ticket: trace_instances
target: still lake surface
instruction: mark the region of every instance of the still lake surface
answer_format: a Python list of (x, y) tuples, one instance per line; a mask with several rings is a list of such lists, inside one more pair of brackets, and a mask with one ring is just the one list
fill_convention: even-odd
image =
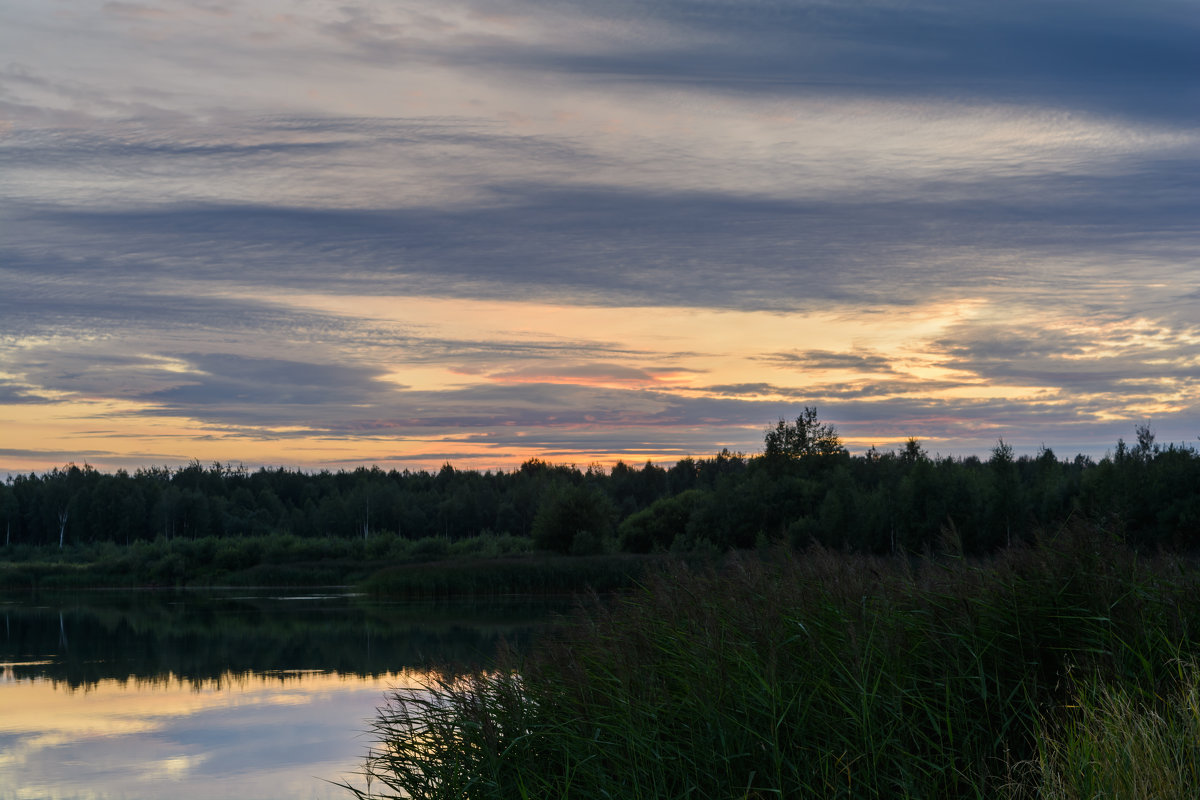
[(513, 600), (455, 604), (386, 602), (344, 593), (287, 593), (269, 590), (76, 592), (70, 594), (0, 595), (0, 800), (213, 800), (220, 797), (241, 800), (345, 800), (350, 794), (331, 782), (356, 780), (354, 774), (372, 743), (369, 725), (391, 689), (412, 684), (432, 669), (487, 666), (501, 640), (520, 645), (534, 637), (565, 604)]

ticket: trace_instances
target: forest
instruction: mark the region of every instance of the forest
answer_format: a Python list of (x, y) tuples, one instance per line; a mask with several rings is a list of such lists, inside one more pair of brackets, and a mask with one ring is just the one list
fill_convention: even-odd
[(815, 409), (807, 408), (794, 420), (781, 420), (765, 430), (763, 452), (749, 456), (725, 450), (709, 458), (684, 458), (668, 468), (654, 464), (577, 467), (530, 460), (511, 471), (467, 471), (446, 464), (436, 472), (365, 468), (331, 473), (193, 463), (180, 468), (154, 467), (111, 473), (72, 464), (43, 473), (13, 475), (0, 485), (0, 534), (6, 547), (62, 548), (66, 546), (289, 535), (303, 539), (441, 541), (447, 545), (481, 536), (519, 543), (520, 549), (585, 556), (606, 553), (719, 553), (783, 542), (800, 548), (812, 544), (865, 554), (920, 553), (952, 535), (965, 553), (981, 554), (1076, 523), (1107, 531), (1134, 547), (1188, 550), (1200, 543), (1200, 454), (1189, 444), (1158, 445), (1150, 426), (1138, 426), (1132, 446), (1122, 440), (1099, 462), (1084, 456), (1062, 459), (1046, 447), (1036, 456), (1018, 456), (1002, 439), (986, 459), (931, 456), (916, 438), (899, 451), (848, 454), (833, 425), (820, 422)]

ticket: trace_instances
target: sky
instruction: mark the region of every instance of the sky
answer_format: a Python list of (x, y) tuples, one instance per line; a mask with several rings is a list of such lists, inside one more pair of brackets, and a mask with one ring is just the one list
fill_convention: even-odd
[(1197, 442), (1200, 413), (1200, 2), (914, 0), (379, 0), (6, 0), (0, 7), (0, 474), (87, 463), (103, 470), (214, 461), (299, 468), (511, 468), (532, 457), (581, 466), (760, 451), (766, 425), (813, 405), (854, 453), (920, 438), (930, 453), (985, 456), (1001, 437), (1020, 453), (1102, 454), (1149, 422), (1162, 442)]

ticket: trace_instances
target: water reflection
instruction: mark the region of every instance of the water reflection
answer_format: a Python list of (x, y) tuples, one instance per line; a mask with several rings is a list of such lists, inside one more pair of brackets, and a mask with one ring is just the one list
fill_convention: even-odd
[(16, 678), (47, 676), (76, 688), (105, 679), (158, 678), (168, 675), (195, 681), (212, 680), (229, 673), (313, 670), (370, 676), (402, 670), (444, 665), (478, 665), (490, 659), (501, 639), (520, 645), (537, 629), (555, 606), (520, 600), (450, 604), (390, 603), (350, 594), (302, 595), (192, 592), (107, 592), (0, 599), (4, 627), (0, 634), (0, 662), (9, 663)]
[(544, 625), (550, 610), (542, 604), (415, 605), (378, 603), (349, 595), (288, 595), (103, 593), (62, 597), (9, 599), (0, 603), (0, 800), (23, 798), (238, 798), (242, 800), (345, 798), (346, 793), (326, 781), (343, 779), (358, 765), (370, 742), (363, 734), (389, 688), (410, 685), (434, 665), (483, 665), (502, 639), (523, 642)]
[(84, 689), (71, 690), (49, 679), (0, 681), (0, 781), (0, 797), (7, 798), (214, 798), (345, 798), (346, 793), (320, 779), (338, 779), (354, 768), (364, 751), (362, 731), (389, 687), (411, 684), (416, 676), (408, 672), (372, 677), (306, 673), (289, 677), (234, 675), (199, 683), (177, 680), (133, 681), (102, 680)]

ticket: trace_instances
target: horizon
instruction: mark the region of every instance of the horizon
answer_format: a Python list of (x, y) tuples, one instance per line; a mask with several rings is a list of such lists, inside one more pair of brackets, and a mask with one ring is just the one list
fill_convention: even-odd
[(103, 471), (215, 461), (297, 469), (513, 469), (533, 457), (560, 464), (666, 463), (760, 449), (765, 427), (813, 405), (855, 454), (919, 439), (930, 454), (985, 457), (1001, 438), (1018, 453), (1100, 457), (1150, 423), (1160, 443), (1196, 443), (1200, 425), (1200, 102), (1200, 15), (1177, 1), (1002, 4), (776, 1), (758, 3), (525, 0), (379, 2), (14, 0), (0, 29), (0, 475), (87, 463)]
[[(380, 469), (387, 472), (435, 474), (446, 467), (459, 471), (472, 471), (487, 475), (517, 472), (527, 463), (537, 461), (554, 468), (564, 467), (583, 473), (599, 468), (608, 475), (619, 463), (636, 470), (649, 466), (667, 470), (684, 460), (702, 461), (716, 458), (726, 453), (747, 460), (762, 456), (761, 448), (753, 451), (730, 451), (726, 448), (715, 453), (684, 455), (673, 461), (657, 461), (649, 459), (639, 462), (619, 458), (608, 462), (594, 461), (583, 463), (556, 461), (534, 455), (519, 464), (490, 466), (484, 465), (461, 466), (448, 459), (435, 466), (394, 465), (389, 467), (373, 463), (329, 464), (309, 466), (277, 463), (246, 463), (238, 459), (203, 462), (198, 459), (175, 463), (139, 464), (101, 469), (86, 461), (68, 461), (45, 469), (18, 471), (0, 469), (5, 475), (0, 481), (9, 484), (16, 475), (35, 474), (42, 475), (71, 468), (93, 469), (106, 475), (122, 471), (131, 474), (144, 470), (164, 469), (170, 471), (180, 471), (196, 464), (205, 469), (223, 468), (247, 473), (282, 470), (306, 474), (353, 472), (359, 469)], [(1034, 448), (1019, 448), (1002, 439), (995, 443), (1012, 447), (1012, 456), (1017, 459), (1038, 457), (1048, 449), (1058, 462), (1070, 462), (1082, 457), (1096, 463), (1112, 458), (1117, 442), (1101, 453), (1068, 452), (1043, 443)], [(934, 462), (949, 459), (962, 461), (974, 457), (986, 462), (994, 452), (943, 453), (925, 450), (925, 455)], [(901, 446), (884, 448), (871, 445), (860, 450), (846, 448), (849, 458), (865, 458), (873, 448), (881, 454), (897, 456), (903, 452), (903, 442)], [(1156, 434), (1152, 440), (1155, 448), (1179, 447), (1195, 452), (1197, 446), (1187, 441), (1180, 442), (1160, 441)], [(1119, 437), (1119, 441), (1131, 445), (1127, 437)], [(925, 441), (917, 440), (924, 450)]]

